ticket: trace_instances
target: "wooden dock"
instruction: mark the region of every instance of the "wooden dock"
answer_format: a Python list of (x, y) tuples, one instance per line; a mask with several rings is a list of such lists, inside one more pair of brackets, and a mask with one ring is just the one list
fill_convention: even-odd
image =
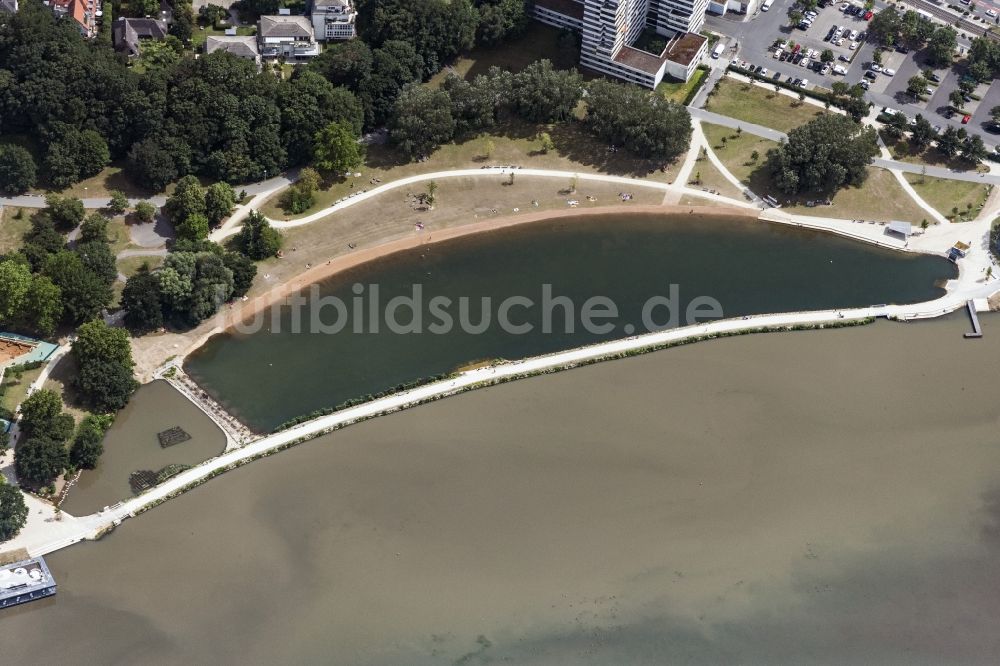
[(983, 334), (977, 314), (976, 307), (973, 300), (967, 300), (967, 307), (973, 330), (972, 332), (968, 332), (964, 334), (964, 338), (981, 338)]

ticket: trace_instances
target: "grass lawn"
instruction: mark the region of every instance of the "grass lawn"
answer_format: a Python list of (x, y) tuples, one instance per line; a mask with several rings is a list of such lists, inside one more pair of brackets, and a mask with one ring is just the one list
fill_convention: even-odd
[(60, 359), (57, 366), (53, 370), (49, 377), (44, 383), (43, 388), (53, 390), (61, 396), (64, 404), (64, 411), (72, 415), (78, 424), (88, 412), (79, 403), (77, 393), (72, 385), (77, 373), (77, 364), (70, 353)]
[(805, 102), (801, 103), (795, 98), (740, 81), (723, 78), (708, 99), (705, 109), (713, 112), (785, 132), (803, 124), (826, 112), (820, 107)]
[(944, 167), (959, 171), (967, 171), (988, 172), (988, 167), (983, 164), (973, 165), (958, 157), (947, 157), (935, 147), (929, 147), (923, 150), (916, 150), (905, 137), (895, 141), (882, 131), (881, 135), (893, 159), (910, 163)]
[[(609, 153), (605, 144), (587, 133), (579, 123), (571, 122), (550, 126), (512, 122), (497, 129), (494, 134), (445, 145), (433, 153), (426, 162), (411, 162), (389, 146), (370, 145), (365, 165), (358, 170), (360, 177), (337, 180), (327, 184), (317, 195), (313, 208), (299, 215), (287, 215), (279, 206), (280, 193), (264, 204), (262, 212), (273, 219), (294, 219), (327, 207), (356, 189), (370, 189), (378, 184), (370, 182), (376, 177), (385, 183), (408, 176), (435, 171), (479, 167), (486, 165), (517, 165), (580, 172), (596, 172), (649, 178), (662, 182), (672, 181), (678, 165), (668, 166), (665, 171), (660, 171), (657, 163), (632, 157), (625, 151)], [(543, 155), (540, 149), (539, 133), (548, 131), (556, 148)], [(491, 156), (486, 157), (487, 139), (493, 143)]]
[(459, 56), (456, 60), (430, 79), (429, 85), (436, 88), (443, 82), (449, 72), (469, 80), (480, 74), (486, 74), (491, 66), (496, 66), (511, 71), (516, 72), (539, 60), (549, 59), (556, 68), (567, 69), (578, 66), (578, 53), (561, 50), (558, 45), (560, 30), (535, 21), (530, 21), (523, 35), (516, 40), (508, 41), (501, 45), (489, 47), (483, 46), (472, 49), (469, 53)]
[(107, 227), (107, 236), (111, 245), (111, 252), (116, 255), (123, 250), (130, 246), (131, 242), (130, 234), (125, 222), (124, 216), (117, 216), (110, 220)]
[[(87, 198), (108, 197), (111, 190), (122, 190), (129, 198), (142, 198), (152, 196), (151, 192), (137, 186), (127, 179), (124, 173), (125, 163), (121, 161), (108, 166), (98, 175), (79, 182), (63, 190), (57, 192), (64, 196), (71, 196), (79, 198)], [(37, 189), (32, 191), (38, 194), (45, 194), (47, 190)]]
[(739, 200), (743, 199), (742, 190), (738, 189), (707, 159), (700, 158), (693, 170), (688, 185), (692, 187), (698, 187)]
[[(953, 221), (967, 221), (975, 218), (988, 197), (991, 189), (989, 185), (978, 183), (936, 178), (907, 173), (903, 175), (914, 189), (928, 204)], [(957, 218), (953, 211), (954, 207), (958, 209)]]
[(668, 99), (680, 104), (684, 104), (692, 90), (698, 87), (703, 79), (708, 76), (708, 71), (701, 69), (695, 69), (694, 74), (688, 82), (675, 81), (663, 81), (655, 90)]
[[(417, 185), (410, 193), (403, 189), (391, 191), (310, 224), (284, 231), (284, 258), (267, 260), (258, 264), (258, 276), (249, 295), (258, 295), (304, 271), (307, 264), (314, 265), (351, 252), (347, 244), (352, 243), (360, 249), (420, 233), (432, 237), (435, 231), (501, 217), (547, 210), (567, 210), (567, 200), (577, 199), (580, 208), (615, 205), (625, 210), (634, 205), (661, 204), (665, 192), (644, 188), (633, 188), (633, 201), (623, 202), (618, 197), (623, 185), (580, 181), (575, 194), (567, 193), (569, 183), (562, 178), (516, 177), (514, 185), (506, 185), (507, 177), (497, 175), (444, 179), (438, 182), (435, 209), (424, 211), (415, 209), (408, 195), (424, 191)], [(420, 221), (426, 228), (418, 233), (414, 227)]]
[(138, 272), (139, 268), (146, 262), (151, 270), (158, 268), (164, 262), (164, 257), (160, 256), (139, 256), (137, 257), (130, 257), (121, 259), (117, 261), (117, 267), (118, 271), (127, 277), (130, 277)]
[(22, 373), (20, 378), (16, 378), (9, 372), (4, 375), (3, 384), (5, 390), (0, 398), (0, 406), (1, 406), (13, 412), (26, 397), (28, 388), (38, 377), (41, 373), (43, 368), (42, 367), (32, 370), (27, 370)]
[[(779, 143), (744, 132), (739, 134), (733, 129), (709, 123), (701, 123), (702, 130), (713, 151), (726, 168), (742, 182), (749, 182), (751, 174), (764, 163), (768, 150), (777, 147)], [(758, 158), (755, 163), (751, 158), (754, 151), (758, 152)]]
[(770, 194), (783, 203), (783, 209), (794, 213), (846, 219), (859, 219), (883, 221), (898, 220), (907, 221), (918, 226), (928, 215), (909, 197), (889, 171), (869, 166), (869, 175), (862, 187), (848, 187), (837, 192), (833, 197), (831, 206), (807, 207), (805, 201), (813, 197), (803, 196), (792, 198), (779, 192), (771, 185), (769, 176), (760, 168), (751, 177), (751, 188), (759, 195)]
[[(31, 218), (37, 209), (22, 208), (10, 206), (1, 206), (0, 211), (0, 255), (16, 250), (22, 246), (22, 237), (29, 229), (31, 225)], [(20, 210), (21, 212), (20, 219), (15, 218)]]

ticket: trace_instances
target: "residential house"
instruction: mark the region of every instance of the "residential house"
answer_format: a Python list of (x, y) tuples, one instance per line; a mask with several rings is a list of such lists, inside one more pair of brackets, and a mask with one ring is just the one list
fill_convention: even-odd
[(122, 17), (115, 21), (113, 27), (113, 42), (116, 50), (125, 54), (130, 58), (137, 58), (140, 54), (140, 44), (144, 41), (165, 39), (168, 33), (168, 26), (165, 21), (148, 18), (128, 18)]
[(319, 47), (315, 40), (313, 26), (309, 19), (303, 16), (280, 15), (276, 16), (261, 16), (258, 29), (258, 41), (261, 57), (266, 59), (277, 58), (288, 60), (308, 59), (319, 54)]
[(260, 70), (261, 60), (256, 36), (225, 35), (224, 36), (212, 35), (207, 38), (205, 45), (205, 53), (209, 54), (219, 51), (225, 51), (237, 57), (252, 61)]
[(356, 35), (355, 25), (357, 14), (351, 0), (313, 0), (311, 15), (315, 36), (318, 41), (345, 40), (353, 39)]
[(89, 38), (97, 35), (97, 19), (101, 14), (101, 5), (99, 0), (45, 0), (44, 4), (48, 6), (56, 17), (74, 21), (83, 36)]
[[(708, 0), (535, 0), (532, 13), (538, 21), (561, 28), (582, 32), (580, 64), (588, 69), (654, 89), (667, 76), (687, 81), (707, 51), (707, 39), (697, 34), (704, 23)], [(632, 46), (647, 29), (669, 38), (662, 53), (649, 53)]]

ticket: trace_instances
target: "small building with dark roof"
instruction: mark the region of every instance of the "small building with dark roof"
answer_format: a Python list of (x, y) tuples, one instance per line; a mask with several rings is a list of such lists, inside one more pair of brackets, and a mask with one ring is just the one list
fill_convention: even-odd
[(123, 17), (116, 20), (113, 27), (113, 42), (116, 50), (125, 54), (130, 58), (135, 58), (139, 56), (141, 42), (151, 40), (164, 40), (169, 32), (167, 22), (156, 19), (146, 18), (127, 18)]

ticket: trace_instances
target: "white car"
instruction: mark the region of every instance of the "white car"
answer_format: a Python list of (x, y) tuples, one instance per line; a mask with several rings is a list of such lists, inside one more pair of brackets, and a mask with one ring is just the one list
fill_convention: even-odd
[(877, 63), (873, 62), (870, 66), (870, 70), (875, 72), (879, 72), (883, 71), (883, 70), (882, 66)]
[(849, 44), (848, 49), (854, 51), (852, 50), (856, 50), (858, 46), (858, 42), (854, 41)]
[(781, 54), (783, 53), (783, 49), (779, 48), (774, 51), (773, 56), (775, 59), (780, 58)]
[(799, 84), (799, 87), (804, 88), (806, 88), (809, 82), (808, 79), (802, 79)]
[(809, 10), (805, 12), (804, 11), (804, 15), (810, 19), (814, 19), (819, 15), (814, 11)]
[(859, 34), (859, 30), (851, 30), (849, 36), (850, 40), (855, 41), (857, 40)]
[(895, 71), (894, 69), (888, 68), (883, 68), (882, 73), (890, 77), (894, 76), (896, 72)]
[(833, 73), (839, 75), (846, 75), (847, 71), (843, 66), (837, 65), (833, 67)]

